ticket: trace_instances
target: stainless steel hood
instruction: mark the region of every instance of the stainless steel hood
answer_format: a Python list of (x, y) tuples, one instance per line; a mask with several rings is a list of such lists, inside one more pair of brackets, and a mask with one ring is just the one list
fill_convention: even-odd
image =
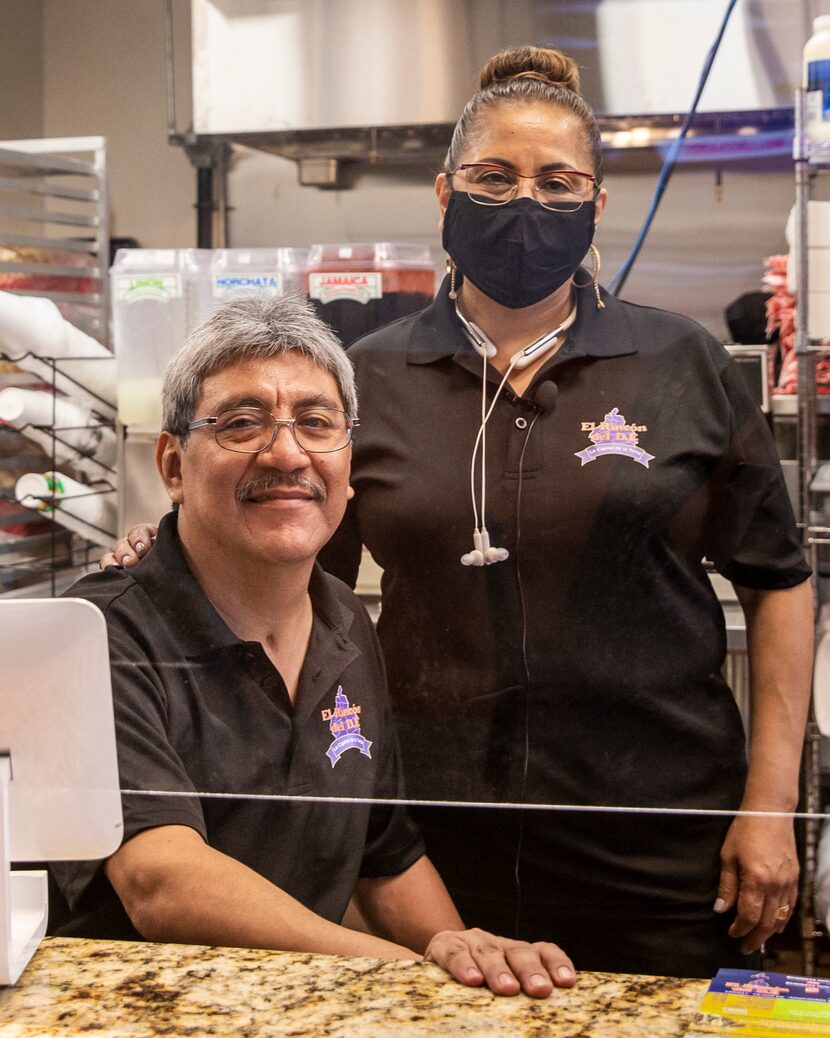
[[(192, 0), (193, 103), (195, 135), (221, 135), (434, 125), (452, 123), (475, 88), (478, 68), (500, 48), (528, 42), (559, 47), (573, 56), (583, 69), (583, 92), (598, 112), (611, 116), (668, 114), (685, 111), (691, 101), (699, 73), (726, 6), (726, 0)], [(700, 107), (701, 111), (751, 111), (790, 107), (800, 72), (800, 53), (819, 3), (812, 0), (738, 0)]]

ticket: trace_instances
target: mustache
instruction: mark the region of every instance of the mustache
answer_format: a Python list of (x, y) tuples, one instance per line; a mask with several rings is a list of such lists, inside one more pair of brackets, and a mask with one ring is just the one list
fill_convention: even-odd
[(244, 503), (252, 497), (265, 492), (273, 488), (299, 488), (312, 494), (315, 501), (322, 502), (326, 500), (326, 491), (322, 485), (315, 483), (296, 473), (286, 472), (288, 473), (275, 473), (250, 481), (239, 486), (236, 491), (236, 498), (238, 503)]

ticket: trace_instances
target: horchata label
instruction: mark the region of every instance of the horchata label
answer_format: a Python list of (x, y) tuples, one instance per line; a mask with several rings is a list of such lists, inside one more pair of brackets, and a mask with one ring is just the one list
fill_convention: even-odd
[(118, 274), (114, 276), (113, 284), (114, 296), (116, 300), (128, 303), (149, 299), (164, 301), (180, 298), (182, 294), (182, 280), (179, 274), (137, 275)]
[(324, 304), (342, 300), (350, 300), (363, 304), (382, 297), (382, 274), (378, 272), (367, 272), (363, 273), (310, 273), (309, 278), (309, 297)]
[(263, 298), (269, 298), (282, 295), (283, 283), (282, 275), (278, 273), (266, 273), (256, 274), (240, 272), (236, 273), (228, 272), (221, 275), (214, 276), (212, 294), (215, 299), (229, 299), (241, 296), (253, 296)]

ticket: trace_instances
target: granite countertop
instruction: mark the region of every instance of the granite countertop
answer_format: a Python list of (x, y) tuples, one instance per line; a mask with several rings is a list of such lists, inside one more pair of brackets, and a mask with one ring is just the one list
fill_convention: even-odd
[(127, 1038), (161, 1035), (318, 1038), (322, 1036), (360, 1038), (425, 1038), (433, 1035), (545, 1038), (677, 1038), (684, 1035), (708, 986), (707, 981), (583, 973), (575, 989), (554, 991), (550, 999), (500, 998), (483, 989), (471, 989), (452, 982), (433, 964), (251, 950), (46, 938), (14, 988), (0, 989), (0, 1037), (27, 1038), (89, 1034)]

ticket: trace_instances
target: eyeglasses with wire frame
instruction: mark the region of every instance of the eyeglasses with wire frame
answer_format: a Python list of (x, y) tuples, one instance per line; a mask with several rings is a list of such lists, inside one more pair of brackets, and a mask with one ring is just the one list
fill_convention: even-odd
[(533, 175), (525, 175), (497, 164), (487, 163), (463, 163), (449, 175), (458, 175), (463, 181), (463, 189), (475, 203), (487, 206), (505, 205), (517, 196), (520, 180), (530, 180), (533, 198), (546, 209), (564, 212), (573, 212), (595, 197), (598, 189), (595, 174), (568, 169), (555, 169)]
[(360, 422), (342, 411), (325, 407), (316, 407), (299, 410), (293, 418), (280, 419), (260, 407), (237, 407), (223, 411), (215, 416), (197, 419), (188, 423), (187, 430), (192, 430), (212, 426), (216, 443), (222, 448), (239, 453), (256, 454), (269, 449), (274, 442), (280, 426), (288, 426), (298, 447), (308, 453), (329, 453), (344, 449), (351, 441), (353, 431)]

